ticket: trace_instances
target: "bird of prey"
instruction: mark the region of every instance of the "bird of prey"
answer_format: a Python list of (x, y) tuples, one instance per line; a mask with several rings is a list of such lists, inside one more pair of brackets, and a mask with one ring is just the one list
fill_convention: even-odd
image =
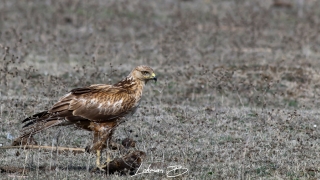
[(29, 142), (28, 140), (33, 139), (33, 135), (45, 129), (57, 126), (76, 125), (76, 126), (86, 130), (93, 131), (94, 135), (93, 144), (90, 149), (92, 151), (96, 151), (97, 155), (96, 165), (100, 169), (104, 168), (100, 163), (100, 154), (103, 149), (106, 148), (112, 137), (115, 128), (128, 116), (133, 114), (138, 107), (141, 99), (143, 89), (146, 83), (150, 80), (158, 81), (153, 69), (147, 66), (141, 65), (134, 68), (130, 74), (123, 80), (113, 85), (99, 84), (95, 84), (87, 87), (74, 89), (63, 97), (48, 110), (36, 114), (23, 120), (24, 125), (22, 131), (22, 135), (16, 139), (14, 141), (12, 145), (23, 145)]

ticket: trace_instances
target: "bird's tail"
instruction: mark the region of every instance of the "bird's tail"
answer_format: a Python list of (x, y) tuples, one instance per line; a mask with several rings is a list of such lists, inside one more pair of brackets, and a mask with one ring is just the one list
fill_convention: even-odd
[(38, 113), (23, 120), (22, 123), (26, 123), (23, 126), (22, 133), (19, 137), (14, 140), (12, 144), (13, 146), (30, 144), (37, 144), (33, 139), (33, 135), (43, 130), (56, 126), (60, 125), (65, 124), (65, 122), (64, 118), (60, 118), (51, 114), (47, 111), (43, 111), (43, 112)]

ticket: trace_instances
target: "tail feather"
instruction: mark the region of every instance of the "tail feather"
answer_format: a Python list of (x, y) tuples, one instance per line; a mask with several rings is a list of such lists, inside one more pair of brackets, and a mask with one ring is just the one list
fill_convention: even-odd
[(39, 113), (38, 113), (31, 116), (23, 120), (22, 123), (28, 122), (29, 121), (33, 121), (37, 119), (42, 118), (46, 115), (49, 115), (48, 111), (44, 111)]
[(52, 127), (62, 125), (67, 125), (71, 123), (67, 121), (63, 118), (60, 118), (56, 116), (51, 116), (51, 114), (46, 111), (44, 111), (39, 113), (38, 113), (23, 120), (22, 122), (27, 124), (24, 124), (23, 126), (22, 133), (19, 137), (14, 140), (12, 144), (15, 145), (22, 144), (24, 145), (25, 143), (23, 142), (28, 142), (24, 140), (32, 137), (33, 135), (39, 132)]
[(33, 124), (28, 126), (28, 127), (23, 128), (23, 132), (21, 136), (19, 137), (29, 137), (31, 134), (31, 136), (39, 132), (52, 127), (60, 125), (65, 123), (65, 120), (60, 120), (56, 118), (54, 119), (46, 119), (46, 120), (34, 123)]
[(40, 118), (34, 119), (25, 124), (24, 124), (22, 128), (25, 129), (31, 126), (33, 126), (37, 124), (42, 123), (53, 121), (59, 119), (56, 117), (42, 117), (44, 118)]

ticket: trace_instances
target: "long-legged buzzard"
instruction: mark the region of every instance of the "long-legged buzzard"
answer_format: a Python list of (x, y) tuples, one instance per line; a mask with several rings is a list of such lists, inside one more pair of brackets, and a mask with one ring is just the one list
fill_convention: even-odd
[(97, 167), (101, 169), (100, 160), (100, 153), (102, 149), (106, 148), (108, 143), (111, 139), (113, 133), (115, 129), (125, 118), (125, 117), (134, 113), (139, 105), (141, 98), (143, 89), (146, 83), (150, 80), (157, 80), (156, 76), (152, 68), (145, 66), (138, 66), (123, 80), (113, 85), (97, 84), (87, 87), (74, 89), (69, 93), (64, 96), (50, 109), (36, 114), (23, 120), (24, 125), (22, 131), (22, 135), (18, 138), (14, 140), (13, 145), (26, 144), (31, 139), (33, 135), (45, 129), (55, 126), (75, 125), (86, 130), (93, 131), (94, 135), (93, 144), (89, 150), (97, 152), (97, 159), (96, 163)]

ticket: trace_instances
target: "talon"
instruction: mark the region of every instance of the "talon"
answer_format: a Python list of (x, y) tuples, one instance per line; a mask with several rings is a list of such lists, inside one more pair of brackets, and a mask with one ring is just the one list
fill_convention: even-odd
[(100, 167), (100, 162), (101, 154), (101, 150), (97, 150), (96, 153), (97, 153), (96, 166), (99, 167)]
[(103, 172), (107, 171), (105, 170), (106, 166), (107, 165), (100, 165), (96, 167), (90, 172), (97, 172), (98, 171)]
[(106, 170), (105, 171), (106, 165), (102, 165), (98, 167), (97, 167), (100, 171), (105, 172)]
[(101, 154), (101, 150), (97, 150), (96, 153), (97, 153), (96, 156), (97, 154), (96, 164), (96, 168), (92, 170), (92, 172), (96, 172), (98, 170), (104, 172), (105, 172), (105, 169), (103, 169), (107, 166), (106, 165), (102, 165), (100, 164)]

